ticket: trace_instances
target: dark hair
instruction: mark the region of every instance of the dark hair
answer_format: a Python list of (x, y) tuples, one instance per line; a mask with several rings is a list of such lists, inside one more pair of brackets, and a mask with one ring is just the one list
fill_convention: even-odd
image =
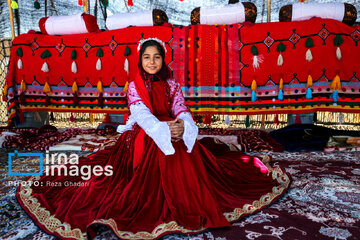
[(147, 78), (148, 74), (146, 73), (142, 67), (142, 56), (144, 53), (147, 47), (151, 46), (155, 46), (158, 50), (160, 54), (162, 57), (162, 67), (159, 72), (159, 73), (156, 74), (160, 79), (165, 80), (166, 80), (171, 77), (171, 73), (165, 62), (165, 51), (162, 45), (158, 42), (154, 40), (147, 40), (149, 41), (145, 41), (141, 46), (139, 54), (139, 59), (138, 66), (140, 74), (144, 80)]
[(151, 46), (155, 46), (158, 50), (163, 59), (163, 63), (164, 63), (165, 57), (165, 52), (162, 46), (157, 41), (153, 40), (147, 40), (149, 41), (145, 41), (142, 45), (140, 51), (139, 58), (139, 62), (142, 62), (142, 56), (145, 51), (147, 47)]

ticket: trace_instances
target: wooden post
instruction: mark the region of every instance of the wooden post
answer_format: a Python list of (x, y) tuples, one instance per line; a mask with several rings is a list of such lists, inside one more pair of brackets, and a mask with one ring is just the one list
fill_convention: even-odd
[(267, 22), (270, 22), (271, 20), (271, 0), (267, 0)]
[(262, 114), (261, 117), (261, 127), (259, 128), (264, 129), (265, 129), (265, 114)]
[(15, 37), (15, 33), (14, 22), (13, 13), (13, 9), (11, 7), (11, 0), (8, 0), (9, 15), (10, 19), (11, 29), (12, 37), (12, 41)]
[(130, 12), (128, 5), (126, 0), (124, 0), (124, 4), (128, 12)]
[(89, 11), (88, 6), (88, 0), (84, 0), (83, 3), (84, 12), (88, 13), (88, 9)]

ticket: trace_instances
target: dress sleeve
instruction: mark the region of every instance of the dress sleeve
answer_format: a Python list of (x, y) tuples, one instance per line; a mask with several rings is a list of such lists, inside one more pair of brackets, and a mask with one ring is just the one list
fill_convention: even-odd
[(171, 140), (171, 135), (169, 127), (167, 123), (158, 120), (151, 112), (148, 107), (144, 104), (136, 91), (134, 84), (129, 84), (128, 93), (128, 101), (129, 107), (131, 114), (131, 119), (135, 122), (144, 130), (147, 135), (153, 139), (155, 143), (165, 155), (171, 155), (175, 153), (175, 150), (172, 145)]
[(184, 122), (184, 131), (183, 138), (184, 142), (187, 147), (187, 152), (191, 152), (195, 143), (196, 139), (198, 135), (198, 128), (193, 120), (192, 115), (189, 109), (186, 104), (181, 88), (179, 83), (174, 80), (169, 80), (169, 84), (171, 88), (171, 92), (173, 97), (172, 106), (171, 110), (172, 108), (173, 115), (183, 120)]
[(134, 81), (133, 81), (129, 83), (127, 94), (128, 102), (128, 106), (131, 107), (129, 106), (137, 102), (142, 101), (141, 97), (139, 95), (136, 90)]
[(172, 79), (167, 83), (169, 83), (171, 91), (172, 98), (172, 104), (171, 108), (172, 112), (176, 118), (180, 113), (185, 112), (189, 112), (190, 114), (190, 111), (185, 102), (185, 100), (179, 83)]
[[(128, 87), (127, 96), (128, 103), (129, 109), (131, 104), (141, 101), (141, 99), (136, 90), (134, 82), (135, 81), (131, 82), (130, 82)], [(119, 125), (117, 128), (117, 132), (121, 134), (126, 131), (131, 130), (133, 126), (136, 122), (132, 116), (131, 114), (130, 114), (127, 121), (125, 125)]]

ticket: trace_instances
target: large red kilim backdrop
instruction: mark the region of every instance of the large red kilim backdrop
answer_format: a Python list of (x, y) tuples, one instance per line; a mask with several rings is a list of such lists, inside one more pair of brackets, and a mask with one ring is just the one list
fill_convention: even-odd
[[(24, 34), (14, 38), (5, 90), (11, 120), (18, 112), (37, 111), (41, 110), (54, 111), (125, 113), (127, 109), (124, 87), (127, 81), (131, 81), (136, 74), (138, 57), (137, 50), (137, 42), (143, 38), (156, 37), (166, 42), (167, 52), (166, 62), (173, 71), (173, 75), (181, 84), (187, 102), (194, 113), (207, 114), (250, 114), (273, 113), (300, 113), (320, 111), (360, 112), (360, 45), (360, 27), (350, 27), (338, 21), (317, 18), (308, 21), (272, 23), (220, 25), (195, 25), (184, 27), (130, 27), (125, 29), (86, 34), (63, 36), (50, 36), (38, 34)], [(127, 59), (129, 63), (129, 73), (123, 68)]]

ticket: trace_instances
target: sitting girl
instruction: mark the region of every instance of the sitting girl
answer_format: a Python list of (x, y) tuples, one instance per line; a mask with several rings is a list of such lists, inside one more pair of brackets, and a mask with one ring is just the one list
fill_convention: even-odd
[[(139, 44), (140, 52), (137, 77), (129, 84), (128, 95), (128, 103), (131, 114), (126, 125), (117, 129), (122, 133), (115, 145), (108, 147), (90, 155), (79, 159), (79, 166), (111, 166), (113, 171), (112, 177), (101, 174), (93, 175), (86, 181), (80, 177), (58, 176), (31, 177), (28, 181), (38, 181), (37, 186), (25, 184), (19, 187), (17, 194), (18, 199), (23, 208), (44, 231), (64, 239), (84, 239), (94, 236), (97, 225), (107, 225), (120, 239), (155, 239), (170, 233), (181, 233), (188, 234), (200, 232), (210, 228), (225, 227), (245, 216), (253, 213), (271, 204), (284, 193), (290, 184), (290, 176), (281, 167), (273, 168), (264, 164), (260, 159), (237, 151), (230, 151), (216, 157), (197, 141), (198, 129), (186, 104), (179, 84), (171, 76), (170, 71), (164, 62), (166, 49), (164, 43), (157, 38), (143, 40)], [(76, 181), (85, 183), (77, 186), (64, 186), (52, 187), (46, 182), (64, 182)]]

